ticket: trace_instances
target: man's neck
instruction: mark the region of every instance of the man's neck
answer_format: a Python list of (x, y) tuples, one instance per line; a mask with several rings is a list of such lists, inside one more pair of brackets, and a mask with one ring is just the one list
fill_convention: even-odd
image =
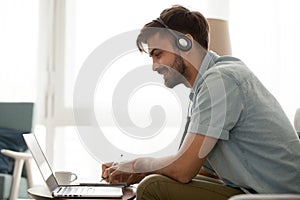
[(185, 86), (190, 88), (193, 87), (195, 81), (199, 72), (201, 66), (204, 58), (207, 52), (207, 50), (204, 54), (204, 52), (200, 52), (191, 56), (192, 58), (187, 61), (191, 61), (189, 62), (186, 61), (188, 60), (185, 60), (187, 68), (186, 77), (188, 83), (185, 84)]

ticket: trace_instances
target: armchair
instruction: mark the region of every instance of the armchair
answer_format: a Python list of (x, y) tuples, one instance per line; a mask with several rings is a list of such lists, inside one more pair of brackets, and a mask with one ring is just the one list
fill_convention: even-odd
[[(24, 152), (27, 148), (22, 136), (23, 133), (28, 133), (32, 131), (33, 123), (34, 107), (34, 103), (6, 103), (0, 102), (0, 147), (1, 151), (0, 156), (0, 199), (8, 199), (13, 200), (19, 198), (28, 198), (27, 189), (32, 186), (32, 181), (30, 168), (29, 164), (30, 164), (31, 153)], [(25, 162), (26, 171), (22, 169)]]

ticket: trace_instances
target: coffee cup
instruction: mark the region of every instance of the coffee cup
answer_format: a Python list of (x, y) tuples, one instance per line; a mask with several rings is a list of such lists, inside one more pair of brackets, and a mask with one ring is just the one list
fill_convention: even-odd
[(68, 171), (56, 171), (55, 174), (55, 176), (57, 180), (60, 185), (69, 185), (69, 184), (77, 179), (77, 175), (75, 173)]

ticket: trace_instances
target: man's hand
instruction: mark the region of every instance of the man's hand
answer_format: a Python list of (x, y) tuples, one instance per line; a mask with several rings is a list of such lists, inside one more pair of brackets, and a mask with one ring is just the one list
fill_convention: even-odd
[(111, 173), (113, 170), (112, 166), (113, 162), (108, 162), (110, 163), (106, 163), (102, 164), (102, 176), (101, 174), (102, 179), (106, 181), (106, 182), (110, 182), (108, 181), (109, 173)]
[(130, 162), (123, 162), (116, 164), (111, 163), (113, 162), (103, 164), (102, 167), (102, 178), (106, 181), (112, 184), (122, 183), (126, 183), (126, 185), (128, 185), (138, 183), (147, 175), (143, 173), (135, 173), (132, 168), (132, 165), (133, 161), (128, 161)]

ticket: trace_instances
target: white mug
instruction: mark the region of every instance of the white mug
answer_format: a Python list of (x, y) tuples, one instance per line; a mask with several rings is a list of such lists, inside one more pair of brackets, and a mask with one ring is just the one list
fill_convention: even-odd
[(77, 175), (75, 173), (67, 171), (56, 171), (55, 174), (55, 176), (57, 180), (60, 185), (69, 185), (69, 184), (77, 179)]

